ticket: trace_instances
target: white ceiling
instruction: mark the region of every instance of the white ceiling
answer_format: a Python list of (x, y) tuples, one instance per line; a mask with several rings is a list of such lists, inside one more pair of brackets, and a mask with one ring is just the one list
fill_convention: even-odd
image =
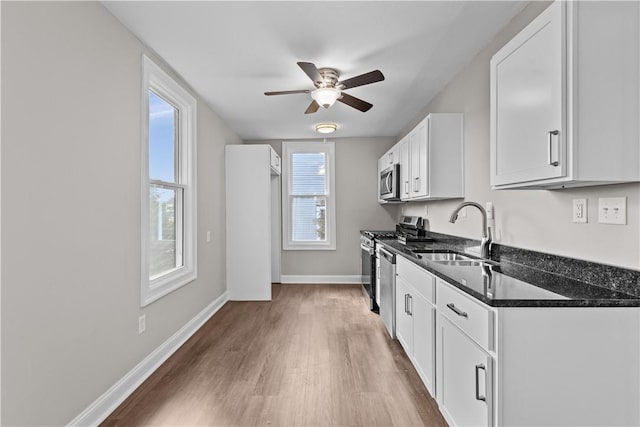
[[(180, 1), (116, 1), (103, 3), (121, 22), (169, 63), (244, 140), (312, 138), (319, 137), (312, 128), (315, 123), (329, 121), (339, 124), (335, 137), (397, 136), (444, 86), (492, 39), (503, 26), (525, 6), (527, 2), (493, 1), (360, 1), (350, 2), (316, 1), (310, 2), (288, 1), (279, 2), (217, 1), (184, 2)], [(319, 67), (331, 67), (339, 70), (343, 79), (378, 69), (386, 76), (384, 81), (346, 91), (375, 105), (365, 114), (341, 103), (308, 115), (303, 114), (312, 99), (306, 94), (265, 97), (264, 91), (313, 89), (313, 84), (297, 65), (298, 61), (313, 62)]]

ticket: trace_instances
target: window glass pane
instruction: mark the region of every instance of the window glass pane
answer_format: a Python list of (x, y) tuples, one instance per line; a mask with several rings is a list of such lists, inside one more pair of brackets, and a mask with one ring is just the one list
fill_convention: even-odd
[(292, 171), (291, 174), (292, 195), (301, 195), (305, 194), (310, 195), (326, 194), (326, 181), (325, 176), (326, 168), (325, 153), (292, 153), (291, 158)]
[(155, 186), (151, 186), (149, 195), (150, 199), (150, 216), (149, 220), (150, 230), (150, 268), (149, 272), (150, 278), (159, 276), (181, 266), (182, 262), (180, 258), (181, 248), (181, 243), (180, 239), (176, 239), (176, 235), (180, 236), (180, 233), (182, 225), (178, 223), (179, 219), (182, 215), (176, 215), (179, 211), (180, 207), (177, 201), (178, 192), (182, 189), (169, 189)]
[(292, 227), (293, 241), (326, 241), (326, 197), (296, 197), (294, 196), (292, 200)]
[(166, 181), (167, 182), (176, 182), (177, 169), (176, 164), (177, 158), (176, 151), (177, 119), (178, 111), (175, 107), (153, 92), (149, 90), (149, 175), (150, 179)]

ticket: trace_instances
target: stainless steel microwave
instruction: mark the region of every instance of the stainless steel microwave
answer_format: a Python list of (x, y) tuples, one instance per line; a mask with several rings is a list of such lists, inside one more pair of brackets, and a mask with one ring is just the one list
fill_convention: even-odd
[(379, 198), (382, 200), (391, 201), (395, 201), (400, 200), (400, 175), (399, 164), (395, 164), (380, 172)]

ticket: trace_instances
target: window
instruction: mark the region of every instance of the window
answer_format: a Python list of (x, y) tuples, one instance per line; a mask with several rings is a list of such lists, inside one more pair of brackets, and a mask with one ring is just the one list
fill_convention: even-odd
[(333, 142), (283, 142), (283, 211), (283, 250), (335, 250), (336, 246), (334, 163), (335, 151)]
[(167, 74), (144, 55), (143, 60), (143, 88), (142, 103), (143, 107), (142, 176), (142, 219), (141, 223), (142, 251), (141, 306), (145, 306), (196, 278), (196, 150), (196, 100)]

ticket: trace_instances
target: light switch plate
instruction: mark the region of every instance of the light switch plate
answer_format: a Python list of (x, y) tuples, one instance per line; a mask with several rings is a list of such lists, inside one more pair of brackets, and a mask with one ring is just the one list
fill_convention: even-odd
[(598, 215), (598, 223), (609, 224), (626, 225), (627, 219), (627, 214), (626, 210), (627, 202), (627, 197), (616, 197), (612, 198), (599, 198)]
[(573, 199), (573, 212), (572, 219), (574, 223), (587, 223), (587, 199)]

